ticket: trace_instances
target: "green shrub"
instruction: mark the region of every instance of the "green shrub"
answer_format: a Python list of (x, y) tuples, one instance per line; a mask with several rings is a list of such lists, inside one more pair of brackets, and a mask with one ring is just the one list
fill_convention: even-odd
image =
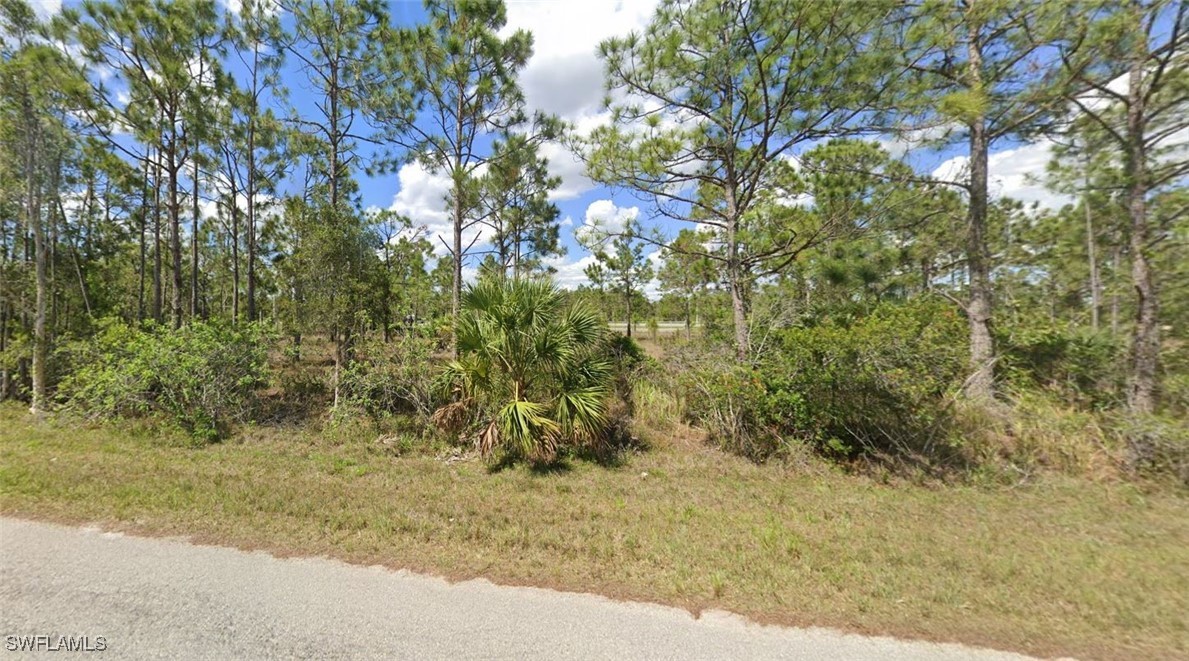
[(1116, 422), (1116, 431), (1127, 446), (1127, 466), (1136, 473), (1153, 477), (1170, 477), (1184, 486), (1189, 486), (1189, 425), (1183, 420), (1150, 415), (1125, 417)]
[(605, 322), (582, 305), (566, 305), (566, 297), (548, 280), (482, 280), (465, 292), (458, 327), (459, 358), (446, 366), (443, 379), (451, 391), (452, 402), (438, 409), (432, 417), (441, 429), (477, 435), (477, 445), (486, 455), (499, 450), (509, 457), (541, 462), (555, 459), (559, 451), (606, 443), (610, 429), (608, 407), (613, 388), (613, 368), (606, 353)]
[(1184, 340), (1171, 338), (1165, 342), (1160, 359), (1160, 366), (1162, 374), (1160, 403), (1166, 415), (1183, 419), (1189, 419), (1189, 343)]
[(354, 360), (343, 374), (341, 387), (348, 403), (358, 407), (374, 418), (396, 413), (412, 413), (429, 417), (440, 402), (435, 393), (435, 370), (433, 358), (438, 342), (436, 337), (430, 338), (410, 334), (395, 337), (387, 344), (380, 338), (369, 338), (357, 344)]
[(1087, 408), (1107, 408), (1121, 403), (1123, 390), (1121, 359), (1125, 354), (1125, 342), (1102, 332), (1095, 333), (1082, 329), (1045, 327), (1037, 328), (1014, 329), (1011, 334), (1001, 338), (999, 344), (1002, 355), (999, 372), (1008, 385), (1023, 389), (1039, 388), (1056, 395), (1063, 400)]
[(801, 394), (789, 390), (775, 379), (767, 378), (759, 371), (712, 354), (691, 361), (687, 359), (679, 376), (684, 395), (688, 417), (707, 431), (711, 440), (725, 450), (760, 461), (779, 453), (783, 444), (803, 434), (810, 428), (808, 412)]
[(952, 451), (947, 396), (960, 384), (967, 358), (964, 321), (950, 306), (924, 301), (909, 304), (884, 304), (867, 316), (843, 323), (831, 319), (817, 325), (780, 330), (777, 345), (756, 359), (754, 368), (714, 356), (678, 360), (690, 417), (708, 430), (712, 440), (726, 449), (758, 460), (784, 452), (794, 443), (807, 444), (819, 452), (836, 458), (895, 457), (931, 460)]
[(252, 325), (235, 328), (222, 324), (195, 322), (176, 330), (155, 326), (140, 329), (115, 321), (106, 321), (93, 337), (70, 344), (66, 349), (67, 359), (73, 370), (60, 384), (58, 395), (68, 408), (92, 417), (105, 418), (161, 413), (167, 415), (187, 431), (202, 439), (215, 439), (225, 434), (229, 424), (247, 418), (256, 388), (267, 382), (267, 350), (271, 336), (262, 326)]

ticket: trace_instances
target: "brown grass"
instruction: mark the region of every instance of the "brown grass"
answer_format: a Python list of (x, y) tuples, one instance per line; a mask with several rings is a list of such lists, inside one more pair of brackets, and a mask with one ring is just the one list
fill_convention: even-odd
[(1107, 658), (1184, 658), (1189, 652), (1189, 504), (1183, 493), (1055, 477), (1019, 488), (888, 486), (866, 478), (825, 472), (810, 474), (745, 461), (682, 442), (655, 443), (653, 451), (630, 456), (614, 469), (577, 461), (550, 472), (518, 467), (493, 472), (481, 461), (393, 455), (389, 443), (364, 426), (321, 433), (293, 428), (249, 428), (232, 442), (195, 448), (167, 434), (139, 429), (31, 422), (18, 406), (0, 406), (0, 511), (7, 515), (100, 525), (144, 534), (191, 535), (196, 541), (407, 568), (459, 579), (483, 576), (500, 583), (532, 585), (679, 605), (693, 610), (721, 607), (765, 622), (831, 626), (862, 632), (963, 642), (1035, 653)]

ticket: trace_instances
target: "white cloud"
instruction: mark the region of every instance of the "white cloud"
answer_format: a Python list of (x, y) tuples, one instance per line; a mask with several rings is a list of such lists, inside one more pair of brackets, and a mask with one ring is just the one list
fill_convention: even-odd
[(398, 172), (399, 189), (389, 209), (410, 218), (414, 225), (440, 225), (449, 227), (449, 216), (446, 198), (451, 186), (449, 178), (442, 174), (431, 173), (419, 163), (414, 162), (402, 166)]
[(636, 220), (639, 215), (639, 207), (619, 207), (611, 199), (600, 199), (589, 204), (585, 213), (585, 219), (583, 225), (575, 229), (574, 235), (580, 242), (604, 234), (618, 232), (622, 230), (627, 222)]
[[(1046, 167), (1052, 156), (1052, 143), (1046, 140), (1039, 141), (991, 153), (988, 158), (988, 191), (991, 198), (1009, 197), (1027, 204), (1038, 203), (1042, 208), (1057, 209), (1071, 201), (1070, 197), (1050, 191), (1043, 183)], [(948, 181), (964, 181), (969, 175), (968, 156), (956, 156), (940, 164), (933, 172), (934, 177)]]
[[(453, 221), (448, 206), (447, 198), (451, 185), (449, 177), (442, 173), (433, 173), (427, 170), (418, 162), (404, 164), (398, 172), (399, 189), (388, 209), (408, 217), (417, 231), (423, 232), (433, 245), (435, 253), (440, 256), (447, 253), (453, 239)], [(462, 237), (464, 251), (472, 244), (476, 247), (485, 244), (486, 227), (479, 226), (466, 229)]]
[(585, 165), (561, 144), (554, 142), (546, 142), (541, 145), (539, 152), (541, 156), (547, 159), (549, 173), (553, 176), (561, 177), (562, 182), (558, 189), (551, 192), (549, 196), (550, 201), (560, 201), (573, 199), (594, 188), (594, 183), (585, 175)]
[[(602, 110), (604, 90), (603, 64), (597, 55), (598, 45), (606, 39), (642, 29), (653, 15), (658, 0), (585, 0), (581, 2), (538, 2), (508, 3), (508, 21), (501, 35), (506, 37), (519, 28), (531, 32), (534, 40), (534, 53), (520, 74), (520, 82), (530, 111), (541, 111), (558, 116), (574, 125), (579, 134), (587, 134), (593, 127), (608, 123), (610, 115)], [(548, 159), (550, 174), (562, 177), (562, 185), (549, 196), (552, 201), (571, 200), (595, 187), (585, 175), (585, 166), (560, 144), (546, 143), (540, 153)]]
[(608, 38), (625, 34), (643, 28), (654, 13), (657, 0), (585, 0), (581, 2), (537, 2), (509, 3), (507, 24), (503, 32), (504, 37), (518, 29), (530, 30), (534, 39), (534, 54), (522, 72), (520, 81), (530, 108), (557, 114), (568, 121), (597, 112), (601, 104), (603, 85), (603, 67), (596, 54), (599, 43)]
[(955, 156), (945, 161), (935, 168), (932, 173), (932, 177), (942, 181), (951, 182), (960, 182), (965, 181), (969, 174), (967, 166), (969, 161), (968, 156)]
[(40, 20), (46, 20), (59, 13), (61, 6), (61, 0), (32, 0), (30, 5)]
[(892, 158), (901, 158), (911, 151), (937, 142), (952, 135), (954, 131), (960, 130), (960, 125), (948, 123), (919, 129), (906, 131), (902, 135), (884, 136), (875, 140)]
[(545, 265), (557, 269), (552, 279), (561, 288), (571, 290), (590, 283), (585, 274), (585, 269), (590, 265), (596, 263), (596, 259), (593, 255), (587, 254), (573, 261), (569, 261), (564, 257), (553, 257), (543, 260)]
[(1056, 209), (1072, 201), (1069, 197), (1052, 192), (1043, 183), (1046, 167), (1052, 156), (1052, 142), (1043, 140), (1016, 148), (999, 151), (991, 154), (988, 159), (989, 191), (992, 196), (1013, 198), (1027, 204), (1038, 203), (1042, 207)]

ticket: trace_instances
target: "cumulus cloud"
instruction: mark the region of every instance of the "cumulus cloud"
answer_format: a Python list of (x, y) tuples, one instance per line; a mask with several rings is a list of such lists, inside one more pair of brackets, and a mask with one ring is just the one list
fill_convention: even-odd
[[(449, 177), (443, 173), (432, 173), (417, 161), (403, 165), (398, 172), (399, 189), (388, 209), (408, 217), (417, 232), (423, 233), (433, 244), (437, 256), (446, 255), (453, 239), (453, 222), (446, 198), (452, 186)], [(463, 247), (484, 245), (487, 232), (485, 226), (472, 226), (463, 232)]]
[(590, 283), (585, 274), (585, 269), (597, 261), (593, 255), (587, 254), (575, 260), (571, 261), (564, 257), (553, 257), (543, 260), (545, 265), (555, 269), (554, 280), (560, 288), (572, 290)]
[[(1043, 183), (1046, 165), (1052, 157), (1052, 143), (1046, 140), (1035, 142), (995, 152), (988, 156), (988, 183), (989, 193), (992, 198), (1009, 197), (1027, 204), (1037, 203), (1042, 208), (1057, 209), (1071, 201), (1070, 197), (1050, 191)], [(940, 164), (933, 172), (934, 177), (948, 181), (961, 181), (969, 176), (969, 158), (965, 156), (956, 156)]]
[(600, 235), (619, 232), (624, 228), (627, 222), (636, 220), (639, 215), (639, 208), (634, 206), (630, 207), (619, 207), (611, 199), (600, 199), (589, 204), (585, 213), (584, 224), (575, 229), (574, 235), (581, 242), (594, 238)]
[(534, 38), (534, 54), (522, 72), (520, 81), (530, 108), (558, 114), (569, 121), (597, 112), (602, 98), (603, 80), (602, 64), (597, 55), (598, 44), (604, 40), (643, 28), (654, 13), (657, 0), (585, 0), (581, 2), (509, 3), (507, 24), (503, 32), (505, 37), (518, 29), (530, 30)]
[(553, 176), (560, 177), (562, 182), (558, 188), (550, 193), (549, 197), (550, 201), (562, 201), (576, 198), (595, 187), (594, 183), (586, 176), (584, 164), (562, 145), (555, 142), (546, 142), (541, 145), (539, 152), (541, 156), (547, 159), (549, 173)]
[[(606, 39), (642, 29), (653, 15), (658, 0), (585, 0), (581, 2), (541, 2), (509, 3), (507, 24), (502, 33), (506, 37), (519, 28), (531, 32), (534, 40), (534, 53), (520, 74), (520, 82), (530, 111), (540, 111), (556, 115), (575, 126), (576, 131), (583, 134), (609, 121), (610, 115), (602, 109), (604, 84), (602, 63), (597, 54), (598, 44)], [(573, 199), (594, 188), (594, 184), (586, 177), (584, 165), (559, 143), (547, 143), (540, 152), (549, 160), (549, 173), (562, 179), (562, 186), (550, 195), (552, 202)]]

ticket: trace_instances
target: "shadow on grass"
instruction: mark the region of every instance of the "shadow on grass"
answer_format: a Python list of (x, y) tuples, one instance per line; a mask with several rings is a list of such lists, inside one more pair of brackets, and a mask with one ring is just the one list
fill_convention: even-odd
[(575, 469), (568, 458), (560, 457), (550, 461), (529, 461), (509, 454), (505, 454), (487, 465), (487, 472), (494, 475), (514, 468), (521, 465), (525, 466), (531, 474), (543, 476), (571, 473)]
[(546, 461), (536, 461), (528, 460), (509, 454), (505, 454), (489, 464), (487, 470), (489, 474), (496, 474), (522, 464), (532, 475), (545, 476), (566, 474), (575, 471), (575, 462), (582, 462), (613, 470), (622, 468), (628, 464), (632, 455), (646, 452), (650, 449), (647, 443), (636, 437), (626, 435), (622, 440), (615, 442), (569, 449), (553, 459)]

